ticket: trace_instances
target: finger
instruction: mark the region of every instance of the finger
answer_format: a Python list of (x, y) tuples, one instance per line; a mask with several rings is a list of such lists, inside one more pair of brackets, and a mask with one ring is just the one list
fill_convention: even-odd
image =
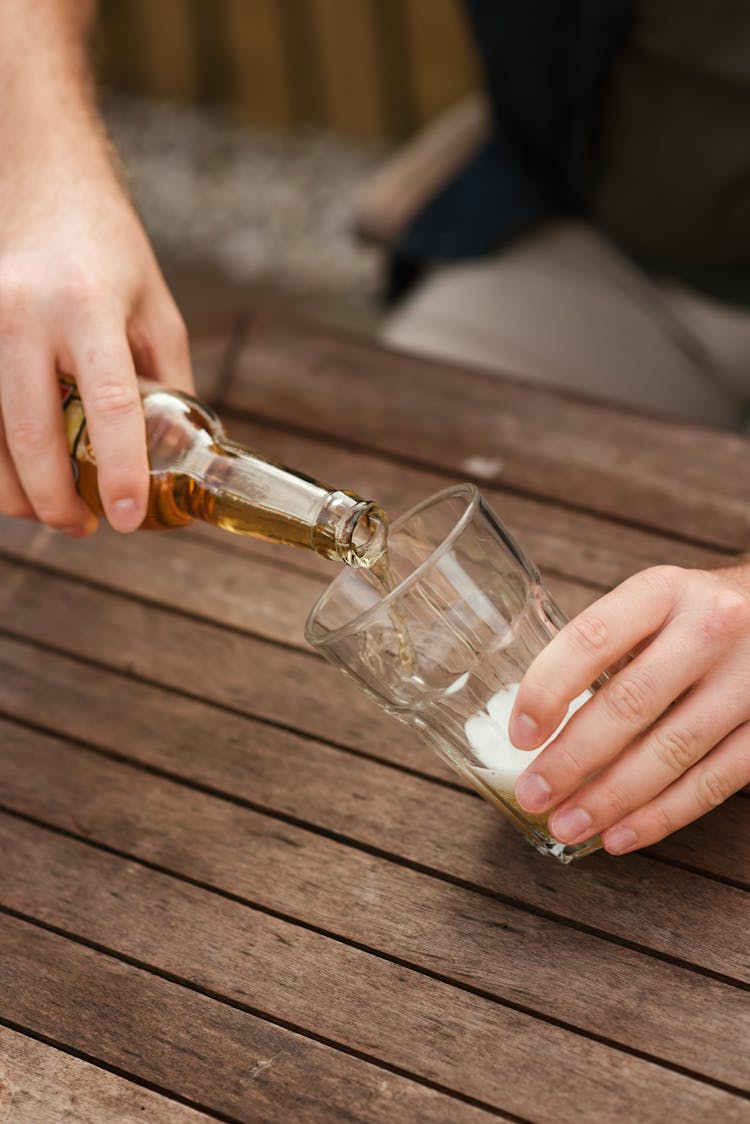
[(22, 487), (12, 461), (5, 437), (2, 418), (0, 415), (0, 514), (17, 518), (34, 518), (34, 512)]
[(0, 405), (4, 421), (6, 442), (21, 489), (39, 520), (51, 526), (77, 534), (95, 530), (96, 520), (76, 492), (64, 428), (59, 387), (52, 358), (41, 349), (19, 341), (5, 344), (0, 357), (3, 373), (0, 389)]
[(149, 476), (144, 419), (132, 357), (122, 321), (115, 315), (110, 317), (89, 315), (78, 320), (68, 331), (67, 346), (73, 360), (74, 370), (84, 407), (89, 434), (97, 464), (99, 491), (105, 513), (111, 525), (118, 531), (129, 532), (140, 526), (146, 514), (149, 485)]
[(703, 677), (713, 665), (724, 645), (724, 639), (718, 634), (699, 644), (695, 644), (695, 623), (679, 616), (665, 628), (640, 655), (628, 663), (589, 699), (519, 779), (515, 794), (522, 807), (531, 812), (542, 812), (558, 804), (583, 784), (587, 777), (600, 770), (664, 713), (681, 695)]
[(605, 831), (627, 814), (651, 802), (704, 757), (741, 723), (746, 713), (746, 703), (733, 684), (706, 680), (635, 742), (618, 758), (558, 808), (550, 820), (550, 828), (556, 838), (567, 843)]
[(128, 337), (138, 374), (190, 394), (195, 393), (188, 334), (185, 323), (166, 287), (162, 284), (159, 294), (154, 299), (144, 298), (138, 311), (128, 326)]
[(628, 653), (634, 646), (659, 630), (668, 618), (676, 597), (673, 574), (679, 571), (671, 567), (657, 567), (632, 577), (570, 621), (536, 658), (524, 676), (516, 697), (510, 723), (510, 740), (519, 748), (531, 749), (541, 745), (555, 730), (565, 715), (569, 702), (587, 688), (605, 670)]
[(625, 817), (607, 831), (602, 839), (603, 846), (610, 854), (621, 854), (653, 844), (704, 815), (725, 801), (728, 797), (741, 789), (750, 779), (750, 724), (746, 723), (735, 730), (698, 763), (651, 802)]

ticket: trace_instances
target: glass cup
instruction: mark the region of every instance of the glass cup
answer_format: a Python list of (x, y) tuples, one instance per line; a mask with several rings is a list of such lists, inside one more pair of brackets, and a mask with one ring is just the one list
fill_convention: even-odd
[[(408, 511), (389, 529), (387, 561), (374, 571), (347, 568), (332, 582), (309, 614), (305, 632), (307, 640), (390, 714), (422, 732), (440, 756), (494, 806), (509, 818), (536, 849), (567, 863), (599, 848), (598, 836), (574, 845), (562, 844), (549, 833), (546, 815), (527, 814), (514, 799), (515, 781), (540, 751), (516, 750), (508, 737), (508, 721), (517, 688), (529, 664), (566, 621), (542, 584), (540, 576), (473, 485), (465, 484), (446, 489)], [(597, 681), (572, 703), (565, 721), (601, 685)]]

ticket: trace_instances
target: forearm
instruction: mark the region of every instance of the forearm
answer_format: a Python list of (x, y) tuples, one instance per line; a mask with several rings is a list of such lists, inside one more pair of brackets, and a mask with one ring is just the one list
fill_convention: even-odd
[(103, 128), (96, 111), (86, 52), (86, 36), (96, 6), (88, 0), (0, 0), (0, 144), (3, 156), (1, 177), (12, 180), (15, 193), (25, 189), (26, 182), (50, 166), (87, 158), (107, 167), (108, 149)]

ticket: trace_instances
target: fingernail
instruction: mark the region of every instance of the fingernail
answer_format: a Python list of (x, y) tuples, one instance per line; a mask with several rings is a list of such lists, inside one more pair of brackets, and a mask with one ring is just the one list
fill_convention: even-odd
[(533, 773), (522, 777), (516, 786), (515, 792), (516, 798), (521, 807), (530, 812), (541, 812), (547, 805), (551, 796), (551, 787), (541, 775)]
[(631, 827), (620, 826), (612, 829), (603, 836), (602, 841), (604, 847), (607, 852), (614, 855), (622, 854), (632, 849), (637, 844), (637, 836)]
[(116, 500), (110, 507), (109, 520), (112, 527), (117, 531), (127, 533), (136, 530), (142, 521), (137, 509), (135, 501), (129, 498)]
[(511, 742), (518, 748), (532, 748), (538, 743), (539, 727), (536, 721), (525, 713), (520, 713), (511, 720), (509, 731)]
[(591, 826), (592, 818), (588, 812), (581, 808), (575, 808), (560, 813), (552, 818), (550, 825), (553, 834), (562, 842), (571, 843), (577, 841), (580, 836), (584, 835)]

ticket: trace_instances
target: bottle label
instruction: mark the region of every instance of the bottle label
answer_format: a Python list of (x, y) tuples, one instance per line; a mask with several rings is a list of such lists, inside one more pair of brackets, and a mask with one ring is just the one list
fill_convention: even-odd
[(85, 427), (85, 416), (81, 399), (76, 384), (66, 381), (59, 383), (67, 442), (74, 477), (77, 484), (79, 473), (77, 459), (78, 448), (83, 438)]

